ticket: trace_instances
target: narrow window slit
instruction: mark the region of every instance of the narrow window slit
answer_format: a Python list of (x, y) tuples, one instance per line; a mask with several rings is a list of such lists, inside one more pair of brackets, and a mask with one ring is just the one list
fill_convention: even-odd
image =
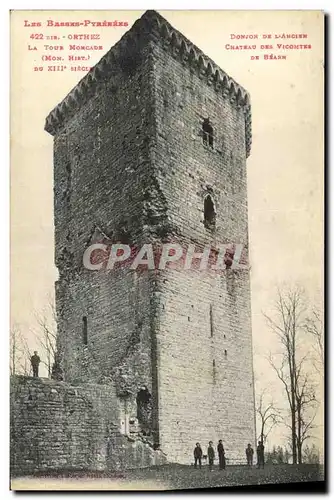
[(84, 345), (88, 345), (88, 329), (87, 320), (87, 316), (83, 316), (83, 341)]
[(213, 308), (211, 303), (210, 306), (210, 336), (213, 337), (214, 333), (213, 315)]

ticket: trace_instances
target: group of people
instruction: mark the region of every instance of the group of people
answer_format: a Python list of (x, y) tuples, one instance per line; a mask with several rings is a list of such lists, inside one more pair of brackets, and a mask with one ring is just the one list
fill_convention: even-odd
[[(264, 468), (264, 446), (262, 441), (258, 441), (257, 452), (257, 467), (260, 468)], [(246, 453), (247, 465), (249, 466), (253, 466), (253, 461), (254, 451), (250, 444), (249, 443), (246, 449)]]
[[(196, 443), (194, 451), (194, 465), (196, 469), (197, 463), (201, 469), (202, 464), (202, 460), (204, 456), (200, 443)], [(217, 450), (219, 461), (219, 469), (225, 469), (226, 465), (224, 448), (221, 440), (220, 439), (217, 446)], [(209, 469), (212, 471), (215, 457), (215, 451), (213, 447), (213, 443), (211, 440), (207, 449), (207, 456), (209, 464)]]
[[(202, 459), (207, 457), (208, 461), (209, 469), (212, 470), (215, 458), (215, 450), (213, 446), (213, 442), (210, 440), (207, 450), (207, 455), (203, 455), (203, 452), (200, 443), (197, 442), (194, 451), (194, 467), (197, 468), (197, 464), (201, 469), (202, 463)], [(220, 439), (217, 446), (217, 451), (219, 462), (219, 469), (222, 470), (226, 468), (225, 452), (223, 444), (221, 439)], [(259, 441), (257, 448), (257, 468), (264, 468), (264, 446), (262, 441)], [(250, 444), (248, 444), (246, 450), (246, 457), (248, 466), (253, 466), (253, 461), (254, 451)]]

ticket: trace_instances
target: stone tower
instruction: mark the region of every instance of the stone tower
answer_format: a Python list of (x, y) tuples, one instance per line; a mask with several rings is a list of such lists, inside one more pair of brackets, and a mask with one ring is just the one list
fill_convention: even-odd
[(134, 271), (125, 266), (109, 270), (90, 271), (83, 266), (83, 252), (92, 243), (122, 242), (138, 248), (145, 243), (179, 242), (185, 248), (192, 243), (198, 252), (207, 245), (217, 248), (223, 243), (240, 243), (248, 250), (248, 232), (246, 159), (250, 153), (251, 137), (251, 114), (248, 93), (155, 11), (147, 11), (47, 117), (45, 129), (54, 136), (54, 184), (55, 262), (59, 272), (56, 288), (56, 301), (58, 318), (58, 351), (56, 371), (64, 380), (75, 384), (108, 381), (115, 387), (120, 406), (124, 411), (123, 433), (134, 417), (138, 418), (142, 431), (174, 461), (191, 463), (194, 442), (200, 441), (204, 448), (210, 440), (223, 439), (229, 461), (244, 460), (244, 450), (248, 442), (255, 443), (255, 426), (249, 269), (228, 269), (224, 272), (195, 269), (184, 270), (176, 269)]

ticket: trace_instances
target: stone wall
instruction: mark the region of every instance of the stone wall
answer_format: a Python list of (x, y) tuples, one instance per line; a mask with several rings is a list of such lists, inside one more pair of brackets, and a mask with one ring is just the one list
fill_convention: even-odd
[(116, 396), (115, 388), (111, 385), (88, 384), (75, 387), (65, 383), (44, 379), (37, 379), (20, 376), (11, 377), (10, 421), (11, 425), (11, 471), (13, 475), (29, 474), (36, 472), (68, 471), (73, 470), (98, 471), (114, 471), (162, 464), (166, 462), (165, 456), (160, 451), (154, 451), (150, 445), (137, 438), (130, 438), (120, 433), (120, 406)]
[[(195, 441), (200, 441), (205, 449), (210, 440), (223, 439), (229, 463), (244, 461), (245, 449), (249, 442), (255, 445), (255, 427), (249, 270), (205, 271), (193, 268), (188, 271), (170, 269), (162, 273), (159, 282), (160, 301), (158, 333), (159, 413), (160, 444), (171, 460), (190, 464)], [(180, 56), (172, 57), (170, 48), (161, 42), (154, 45), (155, 106), (157, 118), (154, 157), (157, 182), (167, 203), (167, 216), (173, 230), (169, 235), (171, 241), (177, 241), (186, 248), (193, 243), (199, 253), (206, 244), (216, 247), (223, 243), (243, 244), (246, 262), (248, 251), (248, 228), (245, 124), (243, 109), (207, 83), (207, 79), (191, 69)], [(216, 213), (215, 230), (208, 229), (204, 224), (204, 197), (209, 194), (213, 198)], [(213, 147), (203, 144), (202, 123), (208, 116), (213, 127), (214, 139)]]
[(250, 332), (247, 281), (240, 273), (228, 271), (222, 276), (196, 271), (186, 274), (176, 270), (167, 273), (162, 288), (160, 323), (158, 347), (159, 357), (159, 390), (161, 447), (171, 460), (183, 463), (191, 463), (194, 443), (199, 441), (205, 449), (211, 439), (217, 445), (219, 438), (223, 441), (229, 463), (244, 461), (245, 448), (249, 442), (255, 443), (253, 380), (252, 373), (252, 361), (249, 355), (252, 349)]

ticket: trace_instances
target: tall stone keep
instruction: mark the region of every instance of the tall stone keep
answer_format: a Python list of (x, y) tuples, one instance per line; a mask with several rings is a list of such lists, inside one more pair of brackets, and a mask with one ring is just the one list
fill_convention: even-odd
[(223, 440), (229, 462), (243, 460), (247, 443), (255, 444), (255, 426), (249, 269), (229, 269), (225, 271), (190, 269), (150, 269), (132, 270), (126, 265), (112, 269), (88, 270), (83, 264), (83, 254), (91, 244), (100, 243), (107, 246), (118, 241), (138, 249), (148, 243), (179, 242), (185, 250), (192, 244), (199, 253), (207, 245), (216, 248), (225, 243), (242, 244), (248, 253), (248, 231), (246, 159), (251, 151), (251, 113), (248, 93), (155, 11), (147, 11), (47, 117), (45, 129), (54, 136), (54, 189), (55, 263), (60, 274), (55, 288), (58, 319), (58, 351), (54, 374), (70, 383), (111, 383), (116, 389), (122, 417), (120, 428), (125, 435), (134, 421), (154, 447), (160, 447), (170, 461), (191, 464), (194, 444), (199, 441), (204, 449), (209, 441)]

